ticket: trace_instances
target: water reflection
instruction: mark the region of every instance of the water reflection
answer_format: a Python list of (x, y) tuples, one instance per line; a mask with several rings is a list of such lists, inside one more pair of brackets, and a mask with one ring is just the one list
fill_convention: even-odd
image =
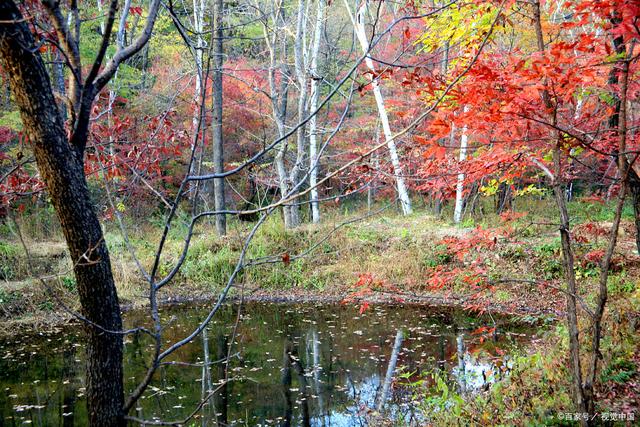
[[(527, 338), (514, 333), (502, 333), (498, 338), (481, 343), (470, 331), (482, 325), (455, 313), (435, 313), (425, 308), (377, 306), (360, 315), (355, 307), (333, 306), (251, 304), (245, 307), (236, 328), (237, 307), (226, 307), (199, 339), (182, 349), (158, 371), (152, 386), (138, 403), (134, 415), (146, 420), (180, 420), (192, 413), (200, 401), (206, 400), (190, 425), (213, 426), (242, 425), (316, 426), (320, 427), (371, 425), (378, 411), (406, 421), (421, 419), (411, 402), (413, 391), (406, 383), (420, 379), (428, 380), (435, 369), (447, 374), (462, 393), (471, 393), (494, 380), (503, 361), (495, 356), (495, 346), (504, 349)], [(0, 343), (0, 415), (0, 425), (87, 425), (84, 404), (82, 335), (78, 329), (68, 329), (49, 336), (18, 338)], [(147, 336), (128, 336), (125, 345), (125, 371), (127, 387), (130, 391), (145, 373), (152, 343)], [(163, 319), (168, 323), (166, 336), (167, 344), (183, 337), (202, 317), (202, 309), (175, 308), (162, 311)], [(129, 325), (143, 324), (144, 314), (131, 313), (126, 317)], [(403, 373), (404, 382), (398, 381), (399, 372)]]

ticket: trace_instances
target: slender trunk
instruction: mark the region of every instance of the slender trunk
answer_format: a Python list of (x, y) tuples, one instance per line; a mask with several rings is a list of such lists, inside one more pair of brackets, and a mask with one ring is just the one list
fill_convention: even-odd
[[(204, 44), (202, 34), (204, 27), (203, 23), (204, 19), (204, 3), (200, 0), (193, 0), (193, 26), (196, 33), (194, 59), (196, 71), (196, 77), (194, 92), (194, 108), (192, 122), (192, 129), (193, 133), (191, 149), (193, 150), (197, 145), (201, 137), (203, 131), (202, 127), (204, 123), (203, 117), (204, 113), (202, 106), (203, 100), (203, 52)], [(195, 208), (197, 206), (196, 202), (201, 184), (197, 182), (191, 182), (189, 194)], [(190, 175), (195, 175), (200, 172), (199, 168), (202, 161), (202, 148), (199, 153), (198, 160), (191, 164)]]
[[(576, 278), (574, 267), (574, 256), (570, 238), (570, 226), (566, 200), (562, 186), (557, 180), (559, 167), (556, 167), (556, 181), (553, 185), (553, 189), (556, 202), (560, 212), (560, 230), (561, 244), (565, 274), (567, 283), (567, 294), (566, 298), (567, 306), (567, 321), (568, 327), (571, 369), (573, 378), (573, 385), (574, 403), (577, 411), (581, 413), (587, 412), (587, 408), (582, 381), (582, 371), (580, 357), (580, 342), (577, 312), (577, 306), (576, 297), (577, 293)], [(556, 163), (560, 164), (558, 148), (553, 155), (557, 158)]]
[[(584, 390), (582, 380), (582, 372), (580, 356), (580, 342), (577, 312), (577, 294), (576, 277), (574, 267), (574, 257), (570, 235), (570, 224), (565, 194), (561, 184), (561, 177), (562, 173), (560, 135), (557, 135), (556, 145), (553, 152), (554, 169), (553, 190), (560, 216), (560, 233), (563, 262), (567, 284), (567, 322), (569, 337), (570, 360), (575, 409), (581, 413), (587, 412), (587, 405), (585, 401)], [(545, 49), (544, 43), (539, 0), (536, 0), (533, 4), (534, 21), (538, 50), (543, 53)], [(554, 106), (546, 88), (542, 94), (545, 107), (549, 110), (553, 110)], [(555, 126), (556, 118), (556, 113), (552, 113), (551, 121)], [(587, 421), (582, 419), (581, 424), (586, 425)]]
[[(285, 123), (287, 114), (288, 96), (288, 72), (286, 64), (287, 54), (287, 41), (284, 35), (284, 16), (285, 10), (281, 2), (273, 5), (272, 22), (271, 34), (267, 23), (263, 27), (264, 38), (269, 52), (270, 64), (268, 74), (268, 78), (273, 117), (276, 124), (279, 139), (283, 139), (286, 133)], [(278, 176), (278, 184), (282, 198), (286, 197), (291, 187), (285, 164), (285, 157), (288, 150), (287, 141), (282, 140), (278, 148), (274, 160), (275, 169)], [(291, 205), (283, 205), (284, 228), (291, 228)], [(281, 61), (278, 67), (276, 59), (278, 43), (280, 46)], [(277, 83), (276, 72), (280, 71), (280, 81)]]
[[(443, 81), (446, 82), (449, 65), (450, 47), (450, 40), (445, 40), (443, 50), (443, 55), (441, 67), (441, 73)], [(433, 196), (434, 198), (434, 215), (439, 218), (441, 216), (443, 204), (442, 193), (441, 191), (436, 191)], [(455, 129), (453, 123), (452, 126), (450, 138), (452, 143), (454, 137)], [(446, 143), (446, 139), (443, 139), (442, 143)]]
[(82, 311), (88, 320), (100, 327), (87, 325), (87, 358), (86, 395), (89, 423), (93, 426), (125, 426), (123, 410), (124, 400), (122, 368), (122, 336), (100, 330), (120, 331), (122, 326), (119, 303), (111, 269), (109, 255), (99, 221), (91, 201), (84, 173), (83, 160), (70, 146), (53, 94), (45, 67), (29, 29), (13, 1), (2, 1), (0, 5), (0, 62), (3, 69), (9, 74), (14, 97), (20, 110), (24, 130), (32, 145), (39, 170), (47, 186), (47, 190), (60, 222), (74, 266), (74, 270)]
[[(307, 90), (307, 61), (305, 53), (306, 29), (306, 24), (307, 20), (305, 12), (306, 6), (306, 0), (298, 0), (298, 9), (296, 31), (296, 38), (294, 42), (294, 58), (295, 72), (299, 88), (298, 93), (298, 122), (303, 121), (306, 116)], [(305, 168), (306, 146), (306, 126), (300, 124), (296, 131), (296, 159), (290, 174), (290, 180), (292, 188), (297, 186)], [(300, 206), (297, 200), (291, 205), (290, 218), (291, 220), (289, 226), (293, 228), (300, 225)]]
[[(367, 190), (367, 201), (368, 213), (372, 210), (375, 199), (377, 181), (376, 179), (376, 175), (379, 165), (378, 156), (378, 152), (371, 153), (371, 160), (373, 168), (375, 172), (371, 177)], [(376, 135), (375, 140), (376, 146), (379, 142), (380, 134), (380, 129), (378, 125), (376, 128)]]
[[(324, 30), (325, 16), (325, 0), (318, 0), (315, 29), (313, 43), (311, 53), (311, 66), (310, 70), (311, 86), (311, 97), (309, 111), (314, 112), (318, 105), (322, 78), (319, 74), (318, 65), (318, 57), (320, 48), (321, 36)], [(309, 184), (311, 188), (311, 205), (312, 219), (313, 223), (320, 223), (319, 191), (316, 186), (318, 173), (319, 161), (317, 151), (318, 140), (317, 115), (315, 114), (310, 118), (309, 125), (310, 130), (309, 141), (309, 153), (310, 169)]]
[[(63, 56), (60, 52), (56, 50), (55, 55), (55, 62), (53, 65), (54, 85), (57, 92), (59, 93), (61, 100), (65, 99), (66, 95), (66, 91), (64, 73), (64, 60)], [(59, 106), (60, 112), (63, 122), (67, 120), (67, 108), (64, 101), (60, 101)]]
[[(223, 9), (223, 0), (214, 0), (214, 29), (212, 37), (214, 62), (213, 79), (212, 128), (213, 159), (214, 167), (214, 173), (222, 173), (224, 169), (223, 142), (223, 130), (222, 126), (223, 118), (223, 81), (222, 77), (223, 65), (223, 23), (222, 19)], [(225, 187), (224, 178), (215, 178), (213, 183), (214, 193), (214, 207), (216, 211), (222, 211), (226, 209), (225, 194)], [(221, 237), (226, 234), (226, 215), (222, 213), (216, 215), (216, 230)]]
[[(455, 206), (454, 211), (454, 221), (456, 224), (461, 222), (462, 218), (464, 201), (463, 195), (464, 189), (464, 183), (465, 173), (459, 173), (457, 178)], [(460, 141), (460, 147), (459, 160), (461, 164), (467, 159), (467, 149), (468, 143), (467, 128), (465, 125), (462, 130)], [(468, 112), (468, 108), (466, 105), (463, 109), (463, 113)]]
[(358, 10), (355, 18), (351, 14), (351, 10), (347, 1), (345, 0), (345, 4), (350, 14), (356, 35), (360, 43), (364, 55), (366, 55), (365, 62), (367, 66), (371, 71), (370, 76), (372, 88), (376, 102), (391, 161), (394, 171), (397, 192), (404, 216), (412, 213), (412, 206), (404, 180), (402, 167), (399, 158), (395, 142), (393, 138), (383, 97), (376, 74), (376, 70), (373, 61), (369, 55), (370, 47), (365, 28), (365, 22), (368, 6), (368, 0), (365, 0)]
[(627, 191), (628, 172), (629, 164), (626, 157), (627, 111), (627, 97), (629, 70), (629, 61), (626, 57), (626, 49), (624, 49), (624, 59), (619, 61), (620, 71), (620, 89), (617, 133), (618, 139), (617, 155), (618, 165), (618, 174), (620, 178), (620, 185), (617, 205), (613, 222), (610, 232), (608, 247), (602, 260), (596, 309), (593, 318), (593, 331), (591, 347), (591, 358), (589, 366), (589, 370), (585, 384), (585, 395), (588, 414), (595, 414), (594, 388), (598, 370), (598, 365), (601, 358), (600, 345), (604, 312), (608, 298), (608, 290), (607, 286), (609, 270), (616, 245), (621, 218)]

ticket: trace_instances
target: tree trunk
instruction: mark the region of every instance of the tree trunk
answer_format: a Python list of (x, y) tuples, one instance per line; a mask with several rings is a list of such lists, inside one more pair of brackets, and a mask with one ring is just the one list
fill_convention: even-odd
[[(575, 408), (578, 412), (583, 413), (587, 412), (587, 406), (585, 402), (582, 378), (582, 371), (580, 357), (580, 345), (579, 330), (577, 314), (577, 294), (576, 277), (574, 267), (574, 256), (571, 244), (570, 235), (570, 228), (566, 199), (563, 189), (557, 181), (553, 186), (553, 190), (557, 205), (560, 211), (560, 231), (563, 262), (567, 284), (567, 319), (569, 339), (570, 358), (570, 362), (573, 380), (573, 391)], [(556, 149), (555, 157), (559, 156)], [(555, 161), (559, 163), (559, 159)]]
[[(403, 214), (408, 215), (412, 213), (412, 206), (404, 180), (402, 167), (399, 158), (395, 142), (393, 138), (383, 97), (376, 74), (376, 70), (373, 61), (369, 55), (370, 47), (365, 28), (365, 20), (368, 7), (368, 0), (365, 0), (362, 5), (358, 8), (356, 17), (351, 16), (355, 31), (363, 52), (366, 55), (365, 62), (367, 66), (371, 71), (370, 77), (373, 91), (377, 106), (384, 134), (387, 141), (387, 146), (394, 171), (397, 192), (402, 208)], [(347, 1), (345, 0), (345, 4), (351, 15), (351, 12)]]
[[(296, 38), (294, 42), (294, 61), (296, 77), (298, 82), (298, 122), (301, 123), (306, 116), (307, 111), (306, 107), (307, 99), (307, 60), (305, 52), (306, 32), (306, 26), (307, 20), (305, 11), (306, 7), (306, 0), (298, 0), (298, 8), (296, 30)], [(300, 180), (305, 168), (306, 148), (306, 144), (305, 125), (299, 125), (296, 131), (296, 160), (291, 170), (289, 179), (292, 189), (300, 184)], [(291, 206), (289, 227), (294, 228), (300, 225), (300, 205), (298, 200), (296, 199)], [(298, 193), (299, 186), (294, 193)]]
[[(574, 255), (570, 235), (570, 224), (565, 193), (560, 181), (562, 174), (560, 135), (556, 134), (556, 145), (553, 152), (554, 172), (555, 176), (552, 183), (557, 206), (560, 214), (560, 232), (562, 253), (567, 285), (566, 301), (567, 305), (567, 323), (569, 338), (570, 366), (572, 377), (573, 397), (575, 409), (578, 413), (586, 413), (588, 405), (585, 401), (584, 390), (582, 380), (582, 372), (580, 356), (580, 343), (577, 304), (577, 294), (576, 277), (574, 267)], [(539, 0), (533, 2), (534, 21), (538, 50), (543, 53), (545, 49), (543, 35)], [(545, 106), (551, 111), (554, 107), (549, 92), (545, 89), (542, 94)], [(552, 124), (555, 125), (556, 116), (552, 115)], [(583, 419), (580, 425), (587, 425), (587, 421)]]
[(504, 212), (511, 210), (512, 206), (513, 198), (511, 187), (507, 182), (503, 182), (498, 185), (497, 194), (497, 198), (495, 208), (496, 214), (501, 214)]
[[(223, 8), (223, 0), (214, 0), (214, 15), (213, 48), (214, 63), (213, 78), (212, 131), (214, 173), (222, 173), (224, 169), (223, 142), (223, 131), (222, 127), (223, 113), (223, 83), (222, 79), (223, 55), (223, 24), (222, 20)], [(214, 189), (214, 206), (216, 211), (221, 211), (226, 209), (225, 195), (225, 187), (224, 178), (215, 178), (213, 187)], [(216, 215), (216, 230), (220, 236), (226, 235), (226, 218), (225, 214), (221, 213)]]
[[(286, 134), (285, 124), (287, 115), (288, 97), (288, 72), (286, 64), (287, 56), (287, 40), (285, 34), (285, 9), (282, 3), (273, 5), (272, 18), (272, 25), (264, 24), (263, 29), (264, 37), (269, 53), (270, 64), (268, 74), (268, 78), (273, 116), (278, 132), (278, 138), (283, 139)], [(282, 139), (273, 160), (278, 178), (278, 182), (281, 198), (285, 198), (289, 193), (291, 186), (285, 163), (285, 158), (288, 148), (287, 141)], [(291, 228), (291, 206), (284, 204), (283, 208), (284, 228)], [(280, 44), (280, 65), (276, 64), (277, 44)], [(279, 83), (276, 78), (276, 73), (279, 69), (281, 76)]]
[[(456, 191), (456, 195), (454, 211), (454, 223), (458, 224), (462, 221), (464, 201), (463, 195), (464, 189), (464, 183), (465, 173), (459, 173), (457, 178)], [(460, 163), (465, 161), (467, 157), (467, 148), (468, 144), (467, 127), (463, 127), (460, 139), (460, 148), (459, 159)], [(468, 108), (466, 105), (463, 109), (463, 113), (468, 112)]]
[(0, 60), (2, 67), (9, 75), (14, 96), (21, 113), (24, 130), (32, 145), (39, 170), (47, 186), (47, 190), (60, 221), (74, 267), (74, 271), (83, 313), (89, 321), (100, 327), (87, 325), (87, 372), (86, 393), (90, 426), (124, 426), (123, 406), (124, 402), (122, 366), (122, 336), (104, 331), (98, 327), (111, 331), (121, 331), (120, 308), (112, 274), (109, 256), (100, 225), (91, 201), (84, 173), (83, 160), (69, 144), (44, 65), (27, 24), (12, 1), (2, 1), (0, 5)]
[[(316, 20), (314, 36), (311, 54), (311, 67), (310, 71), (311, 85), (311, 97), (309, 111), (312, 113), (317, 109), (322, 79), (319, 74), (318, 69), (318, 57), (320, 48), (321, 36), (324, 28), (325, 18), (325, 0), (318, 0)], [(318, 132), (317, 125), (317, 113), (310, 118), (309, 125), (310, 130), (309, 143), (309, 153), (310, 169), (309, 184), (311, 188), (311, 203), (312, 219), (313, 223), (320, 223), (319, 193), (316, 187), (318, 174), (319, 160), (317, 157)]]
[[(196, 45), (193, 53), (196, 71), (196, 77), (194, 92), (194, 106), (192, 122), (192, 129), (193, 133), (191, 150), (197, 150), (197, 146), (204, 131), (204, 108), (202, 108), (203, 98), (203, 56), (204, 42), (202, 37), (202, 33), (204, 29), (204, 2), (201, 0), (193, 0), (193, 28), (196, 33), (195, 42)], [(194, 207), (196, 207), (200, 189), (204, 185), (198, 182), (191, 182), (189, 185), (189, 195)], [(202, 147), (196, 156), (196, 160), (191, 165), (190, 175), (197, 175), (202, 171), (200, 170), (203, 158), (204, 141)]]
[(640, 181), (635, 173), (634, 174), (636, 179), (629, 181), (634, 184), (630, 184), (631, 191), (632, 195), (632, 201), (634, 209), (635, 218), (636, 238), (636, 249), (639, 255), (640, 253)]

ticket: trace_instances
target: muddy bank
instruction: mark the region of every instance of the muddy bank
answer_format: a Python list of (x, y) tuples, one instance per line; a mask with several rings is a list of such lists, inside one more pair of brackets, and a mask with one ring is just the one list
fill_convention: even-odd
[[(298, 289), (285, 291), (277, 290), (254, 289), (242, 295), (230, 295), (225, 300), (226, 304), (248, 303), (293, 304), (346, 304), (359, 305), (363, 303), (391, 305), (412, 305), (432, 308), (439, 311), (464, 310), (470, 300), (461, 296), (448, 296), (423, 293), (376, 293), (365, 298), (351, 298), (349, 291), (329, 292), (302, 290)], [(69, 325), (82, 323), (77, 317), (62, 307), (57, 307), (50, 311), (37, 311), (18, 318), (4, 318), (0, 327), (0, 337), (13, 336), (20, 334), (42, 333)], [(481, 313), (468, 311), (470, 316), (488, 315), (517, 318), (522, 316), (549, 320), (559, 318), (563, 313), (549, 308), (539, 309), (523, 305), (515, 307), (491, 302)], [(174, 295), (159, 299), (159, 307), (201, 306), (216, 302), (219, 294), (211, 293), (199, 293), (195, 295)], [(133, 302), (127, 300), (121, 304), (122, 313), (149, 308), (146, 300), (142, 298)]]

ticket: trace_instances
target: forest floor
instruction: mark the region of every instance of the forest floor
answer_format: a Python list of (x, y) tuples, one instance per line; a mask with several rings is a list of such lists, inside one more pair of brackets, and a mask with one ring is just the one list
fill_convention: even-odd
[[(566, 333), (563, 320), (565, 301), (560, 245), (553, 207), (548, 201), (537, 201), (517, 208), (530, 214), (508, 218), (488, 213), (455, 226), (443, 218), (451, 218), (447, 211), (438, 219), (422, 208), (406, 218), (386, 211), (381, 215), (369, 215), (366, 210), (346, 207), (326, 213), (322, 225), (306, 224), (293, 231), (285, 231), (279, 218), (274, 216), (257, 232), (246, 254), (253, 264), (242, 272), (230, 293), (231, 298), (265, 301), (318, 302), (404, 302), (462, 307), (507, 314), (526, 322), (547, 326), (547, 332), (520, 363), (524, 366), (517, 377), (523, 380), (511, 390), (501, 389), (479, 407), (467, 406), (471, 417), (489, 413), (511, 416), (544, 409), (557, 414), (570, 400), (566, 355)], [(1, 229), (0, 252), (0, 336), (23, 330), (35, 332), (74, 320), (65, 307), (78, 310), (77, 292), (64, 242), (55, 228), (40, 233), (25, 221), (20, 226), (29, 254), (28, 258), (14, 230)], [(605, 328), (603, 375), (608, 375), (597, 393), (607, 410), (640, 411), (637, 390), (640, 384), (640, 258), (635, 247), (635, 231), (630, 210), (626, 209), (609, 282), (609, 300)], [(217, 237), (211, 223), (195, 230), (187, 258), (175, 279), (162, 289), (161, 300), (166, 304), (212, 301), (219, 293), (234, 268), (251, 224), (231, 220), (227, 237)], [(573, 229), (576, 235), (576, 271), (580, 294), (588, 305), (594, 302), (599, 270), (595, 257), (606, 246), (606, 229), (611, 223), (612, 207), (575, 202), (570, 204)], [(147, 287), (117, 226), (107, 224), (105, 235), (123, 310), (142, 308), (147, 304)], [(160, 235), (157, 227), (128, 223), (129, 242), (141, 264), (148, 269), (152, 265)], [(172, 227), (159, 266), (159, 277), (168, 273), (179, 259), (183, 248), (186, 224)], [(483, 275), (491, 285), (479, 291), (464, 276), (480, 259)], [(438, 274), (448, 277), (446, 284), (433, 281)]]
[[(366, 275), (366, 299), (373, 301), (403, 301), (443, 305), (472, 305), (479, 309), (533, 316), (556, 316), (562, 313), (565, 300), (559, 289), (563, 277), (558, 233), (545, 203), (533, 203), (528, 206), (533, 213), (508, 222), (494, 214), (455, 225), (421, 210), (408, 217), (391, 214), (369, 215), (366, 210), (336, 210), (326, 215), (321, 225), (307, 224), (294, 231), (285, 231), (278, 217), (271, 218), (258, 231), (247, 252), (247, 260), (254, 263), (241, 273), (231, 292), (231, 297), (257, 300), (304, 301), (339, 301), (351, 296), (357, 299), (363, 296), (362, 275)], [(14, 230), (13, 237), (0, 243), (0, 330), (12, 331), (21, 326), (29, 328), (54, 324), (71, 318), (64, 308), (78, 309), (77, 292), (64, 241), (59, 233), (32, 233), (25, 224), (21, 231), (29, 252), (28, 257)], [(251, 223), (231, 222), (228, 235), (220, 239), (209, 223), (195, 230), (184, 265), (171, 284), (164, 287), (160, 299), (167, 303), (211, 300), (223, 288), (236, 263)], [(599, 269), (590, 257), (605, 245), (606, 238), (597, 234), (607, 226), (611, 212), (606, 206), (596, 211), (574, 203), (575, 228), (583, 227), (584, 242), (577, 245), (577, 273), (582, 293), (588, 301), (593, 296)], [(123, 309), (142, 307), (147, 303), (147, 286), (119, 229), (111, 224), (105, 234)], [(614, 300), (619, 291), (624, 295), (638, 295), (640, 273), (640, 257), (636, 252), (633, 224), (628, 217), (623, 223), (611, 281)], [(130, 224), (128, 230), (131, 247), (144, 268), (151, 269), (160, 235), (157, 227)], [(159, 267), (159, 277), (168, 274), (182, 253), (186, 225), (172, 227)], [(485, 276), (492, 282), (490, 292), (476, 293), (463, 279), (463, 272), (471, 267), (475, 259), (481, 259)], [(468, 256), (459, 257), (455, 242), (475, 238), (479, 230), (495, 230), (495, 244), (470, 248)], [(446, 286), (434, 286), (431, 280), (436, 271), (453, 272), (449, 282)]]

